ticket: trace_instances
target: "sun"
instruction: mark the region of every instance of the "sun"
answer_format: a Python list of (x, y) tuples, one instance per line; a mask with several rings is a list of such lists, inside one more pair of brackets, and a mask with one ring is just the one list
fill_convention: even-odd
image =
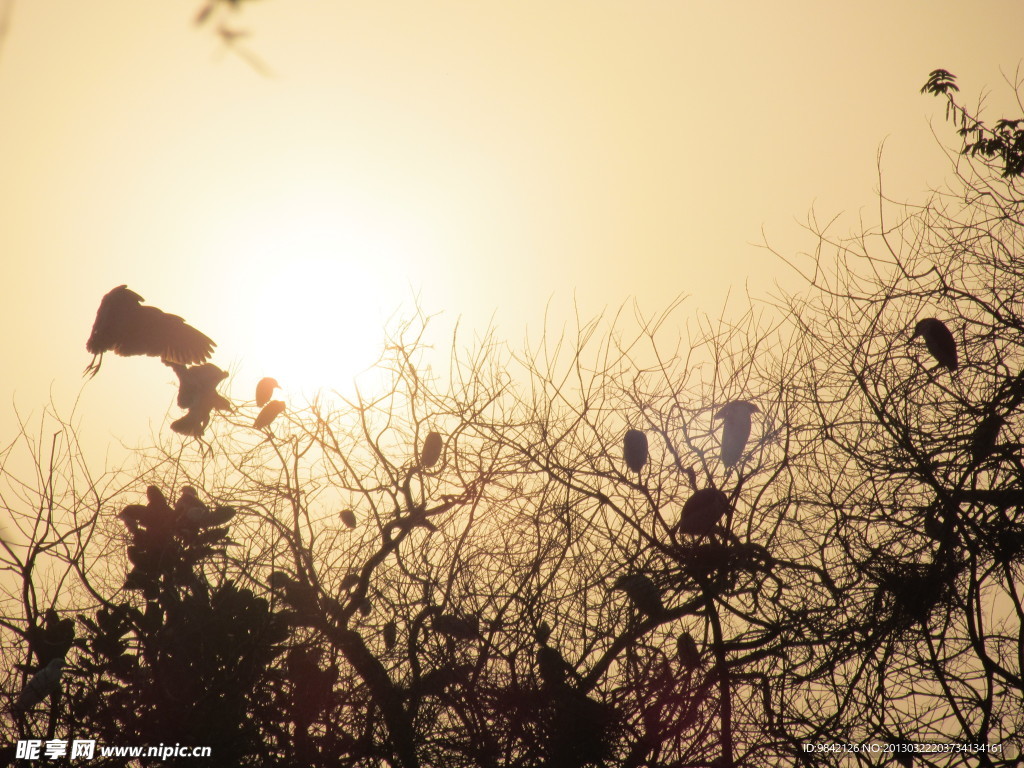
[(234, 260), (228, 280), (233, 287), (230, 308), (222, 319), (227, 325), (220, 348), (240, 363), (236, 381), (272, 376), (279, 381), (285, 393), (309, 396), (321, 391), (351, 391), (354, 379), (379, 360), (389, 317), (409, 304), (410, 288), (401, 267), (407, 257), (401, 243), (370, 230), (367, 224), (341, 220), (338, 216), (317, 216), (307, 213), (282, 220), (252, 223), (243, 237), (232, 240), (241, 257)]

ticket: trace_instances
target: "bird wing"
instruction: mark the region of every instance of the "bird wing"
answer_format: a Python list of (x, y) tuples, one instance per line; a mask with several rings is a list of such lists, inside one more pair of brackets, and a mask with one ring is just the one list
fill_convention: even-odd
[(167, 313), (155, 307), (143, 306), (134, 306), (119, 317), (116, 325), (111, 327), (110, 334), (113, 338), (110, 348), (117, 354), (123, 356), (143, 355), (160, 357), (170, 362), (188, 365), (205, 361), (216, 345), (213, 341), (196, 329), (186, 324), (181, 317)]
[(746, 410), (734, 409), (723, 415), (724, 423), (721, 444), (721, 460), (727, 466), (732, 466), (738, 462), (742, 454), (751, 430), (750, 414)]
[(92, 330), (86, 345), (89, 352), (95, 355), (112, 349), (116, 343), (122, 328), (130, 324), (133, 312), (143, 299), (124, 284), (107, 293), (103, 298), (98, 309)]

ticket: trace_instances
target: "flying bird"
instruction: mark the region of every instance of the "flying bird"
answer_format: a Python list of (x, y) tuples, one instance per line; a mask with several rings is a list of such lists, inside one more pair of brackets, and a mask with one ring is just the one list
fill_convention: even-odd
[(441, 455), (443, 444), (442, 438), (440, 434), (432, 431), (427, 434), (424, 440), (419, 459), (420, 467), (426, 468), (433, 467), (438, 461)]
[(269, 377), (264, 377), (257, 383), (255, 399), (256, 405), (261, 408), (269, 402), (275, 389), (279, 389), (280, 386), (276, 379)]
[(941, 366), (953, 371), (958, 370), (958, 359), (956, 343), (954, 338), (948, 327), (941, 321), (935, 318), (924, 318), (916, 324), (911, 340), (923, 337), (929, 352)]
[(631, 601), (639, 611), (650, 617), (655, 617), (662, 613), (663, 609), (660, 593), (652, 581), (645, 575), (641, 573), (621, 575), (612, 586), (612, 590), (624, 590)]
[(628, 467), (634, 472), (640, 472), (642, 468), (646, 463), (648, 459), (648, 441), (645, 433), (639, 430), (631, 429), (625, 433), (623, 448), (625, 461)]
[(705, 488), (695, 492), (684, 504), (678, 526), (679, 532), (695, 535), (707, 535), (729, 509), (728, 499), (722, 491), (714, 488)]
[(216, 345), (210, 338), (188, 324), (179, 316), (167, 313), (155, 307), (141, 305), (143, 298), (122, 284), (107, 293), (102, 300), (86, 347), (94, 357), (83, 373), (94, 377), (99, 371), (104, 353), (110, 351), (121, 356), (148, 355), (184, 365), (200, 363), (208, 359)]
[(163, 362), (174, 370), (179, 380), (179, 389), (177, 399), (178, 406), (189, 410), (186, 415), (171, 424), (171, 428), (180, 434), (201, 437), (210, 420), (213, 409), (232, 411), (231, 402), (216, 391), (217, 386), (227, 377), (228, 373), (211, 363), (206, 363), (189, 367), (166, 359)]
[(715, 415), (714, 419), (722, 419), (724, 423), (721, 441), (721, 460), (726, 467), (734, 466), (740, 460), (751, 430), (751, 415), (761, 411), (756, 405), (747, 401), (737, 400), (726, 404)]
[(254, 428), (260, 429), (268, 426), (275, 420), (277, 416), (284, 412), (286, 407), (284, 402), (279, 400), (271, 400), (262, 409), (256, 418), (253, 424)]

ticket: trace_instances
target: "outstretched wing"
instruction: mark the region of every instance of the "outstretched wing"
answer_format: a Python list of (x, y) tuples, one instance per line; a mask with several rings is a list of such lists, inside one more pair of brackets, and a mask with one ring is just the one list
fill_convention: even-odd
[(112, 351), (122, 356), (143, 355), (159, 357), (171, 362), (187, 365), (204, 362), (211, 355), (215, 344), (209, 337), (184, 322), (181, 317), (164, 312), (156, 307), (136, 306), (118, 331), (118, 335), (112, 346)]

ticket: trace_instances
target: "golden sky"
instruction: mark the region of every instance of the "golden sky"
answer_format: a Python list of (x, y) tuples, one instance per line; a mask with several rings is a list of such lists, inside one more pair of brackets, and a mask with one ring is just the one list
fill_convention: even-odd
[[(784, 265), (757, 246), (763, 233), (784, 252), (812, 245), (799, 228), (812, 205), (824, 220), (845, 212), (837, 231), (846, 233), (875, 208), (876, 155), (883, 139), (886, 191), (895, 198), (919, 200), (949, 172), (931, 131), (952, 142), (939, 100), (917, 94), (929, 71), (940, 66), (957, 74), (967, 104), (987, 89), (993, 118), (1010, 100), (1004, 81), (1023, 61), (1024, 2), (973, 2), (619, 2), (262, 0), (194, 27), (203, 0), (0, 0), (10, 14), (0, 54), (0, 242), (4, 370), (0, 383), (0, 428), (10, 432), (12, 406), (36, 413), (50, 398), (69, 411), (90, 358), (84, 347), (101, 296), (123, 282), (155, 305), (180, 315), (219, 343), (213, 362), (238, 370), (233, 398), (249, 399), (255, 379), (271, 374), (293, 391), (316, 384), (343, 388), (373, 357), (383, 319), (418, 295), (425, 310), (473, 329), (494, 321), (511, 342), (539, 326), (548, 300), (558, 313), (577, 302), (585, 316), (635, 297), (652, 313), (681, 293), (692, 295), (686, 310), (718, 312), (727, 292), (765, 294), (776, 280), (793, 285)], [(162, 421), (174, 397), (173, 374), (153, 359), (108, 357), (99, 376), (85, 387), (79, 409), (84, 430), (134, 440)], [(266, 66), (264, 76), (214, 33), (221, 22), (250, 34), (239, 42)]]

